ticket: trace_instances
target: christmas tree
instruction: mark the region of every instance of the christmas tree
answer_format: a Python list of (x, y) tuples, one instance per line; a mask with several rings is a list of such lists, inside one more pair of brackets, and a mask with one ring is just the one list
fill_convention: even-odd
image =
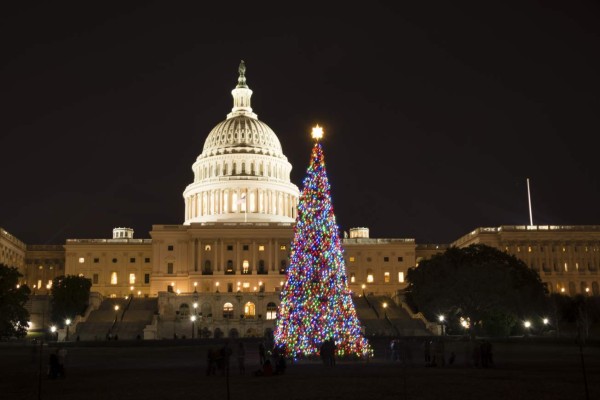
[(338, 227), (335, 220), (330, 193), (330, 187), (326, 172), (322, 145), (318, 142), (322, 137), (322, 129), (318, 126), (312, 130), (315, 142), (300, 198), (286, 282), (282, 290), (275, 334), (275, 344), (283, 349), (286, 355), (296, 357), (318, 354), (321, 344), (327, 340), (333, 340), (336, 346), (336, 353), (341, 356), (346, 355), (368, 356), (371, 351), (366, 339), (362, 336), (359, 323), (348, 286)]

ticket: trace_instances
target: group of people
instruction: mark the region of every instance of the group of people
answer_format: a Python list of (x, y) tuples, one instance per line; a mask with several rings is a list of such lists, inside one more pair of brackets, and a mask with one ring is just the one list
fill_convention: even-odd
[(321, 358), (323, 362), (326, 366), (335, 366), (335, 359), (336, 345), (333, 339), (329, 338), (321, 344), (319, 353)]
[[(283, 374), (286, 368), (286, 360), (284, 354), (279, 347), (274, 347), (271, 352), (267, 352), (265, 344), (262, 340), (258, 345), (258, 350), (260, 369), (254, 371), (254, 376), (267, 376)], [(228, 339), (221, 348), (209, 348), (207, 355), (207, 366), (206, 375), (216, 375), (218, 370), (224, 374), (228, 372), (227, 369), (229, 366), (231, 356), (234, 354), (234, 350), (230, 347)], [(235, 348), (235, 357), (237, 358), (239, 375), (244, 375), (246, 372), (246, 350), (244, 342), (240, 340)]]
[(258, 346), (260, 369), (254, 371), (254, 376), (268, 376), (284, 374), (287, 366), (285, 355), (282, 348), (275, 345), (270, 353), (267, 351), (265, 343), (261, 341)]

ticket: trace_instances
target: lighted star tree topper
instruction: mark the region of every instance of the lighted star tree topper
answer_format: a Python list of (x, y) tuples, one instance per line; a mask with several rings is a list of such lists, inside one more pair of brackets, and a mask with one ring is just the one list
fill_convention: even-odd
[(362, 335), (360, 326), (348, 286), (338, 227), (335, 220), (330, 193), (330, 187), (325, 167), (323, 148), (319, 141), (323, 136), (323, 129), (317, 125), (311, 133), (315, 142), (300, 198), (286, 282), (282, 290), (275, 334), (275, 344), (283, 348), (286, 355), (296, 357), (308, 356), (318, 354), (320, 346), (325, 340), (332, 339), (336, 345), (336, 351), (339, 356), (349, 355), (368, 356), (372, 353), (367, 341)]

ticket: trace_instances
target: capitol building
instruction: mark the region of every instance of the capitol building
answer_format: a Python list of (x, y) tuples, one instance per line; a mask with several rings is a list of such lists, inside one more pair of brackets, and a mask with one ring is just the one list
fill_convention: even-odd
[[(208, 133), (202, 151), (192, 165), (194, 180), (182, 191), (186, 209), (180, 225), (153, 225), (148, 238), (137, 238), (132, 229), (117, 227), (108, 238), (70, 239), (59, 245), (27, 245), (0, 228), (0, 262), (20, 269), (23, 275), (22, 282), (41, 295), (48, 293), (53, 278), (62, 275), (80, 275), (92, 280), (92, 308), (98, 310), (107, 309), (107, 304), (120, 304), (123, 310), (132, 299), (152, 299), (156, 307), (142, 331), (145, 339), (171, 338), (176, 334), (196, 337), (214, 335), (262, 336), (266, 330), (274, 329), (280, 291), (285, 281), (300, 189), (290, 180), (291, 165), (275, 132), (258, 118), (251, 105), (252, 92), (246, 80), (246, 67), (241, 62), (237, 84), (232, 91), (233, 109)], [(533, 226), (479, 227), (448, 244), (421, 244), (410, 238), (371, 238), (367, 227), (353, 227), (342, 241), (349, 286), (354, 293), (388, 297), (397, 304), (401, 303), (400, 291), (406, 287), (405, 279), (408, 269), (451, 246), (461, 247), (476, 243), (483, 243), (515, 255), (538, 273), (550, 293), (600, 295), (600, 226)], [(82, 325), (93, 310), (89, 311), (79, 320)], [(183, 323), (194, 316), (193, 324)]]

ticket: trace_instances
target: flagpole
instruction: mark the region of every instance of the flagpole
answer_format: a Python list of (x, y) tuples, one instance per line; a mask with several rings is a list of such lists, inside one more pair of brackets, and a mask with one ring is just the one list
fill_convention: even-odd
[(534, 226), (533, 225), (532, 208), (531, 201), (530, 187), (529, 178), (527, 178), (527, 188), (528, 196), (529, 210), (530, 222), (530, 226)]

